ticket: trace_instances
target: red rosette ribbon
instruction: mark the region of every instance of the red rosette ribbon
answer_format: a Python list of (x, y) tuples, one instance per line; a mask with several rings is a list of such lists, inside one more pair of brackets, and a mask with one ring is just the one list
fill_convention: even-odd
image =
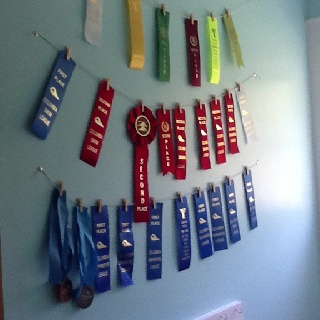
[(134, 165), (134, 222), (148, 222), (150, 219), (150, 203), (148, 185), (148, 159), (149, 155), (148, 146), (155, 138), (157, 129), (157, 121), (150, 109), (144, 106), (138, 105), (130, 110), (126, 125), (128, 133), (135, 146)]

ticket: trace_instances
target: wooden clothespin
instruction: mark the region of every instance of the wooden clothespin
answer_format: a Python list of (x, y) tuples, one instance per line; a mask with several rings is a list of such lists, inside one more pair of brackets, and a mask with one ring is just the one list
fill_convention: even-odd
[(177, 194), (180, 200), (181, 203), (182, 201), (182, 195), (180, 191), (178, 191)]
[(128, 203), (126, 198), (123, 198), (122, 200), (123, 206), (126, 212), (127, 210), (128, 212)]
[(239, 93), (241, 90), (241, 85), (238, 81), (237, 86)]
[(213, 95), (214, 103), (216, 104), (217, 103), (217, 99), (216, 95)]
[(145, 105), (144, 107), (144, 102), (145, 101), (141, 100), (141, 105), (142, 113), (144, 113), (144, 109)]
[(71, 59), (71, 47), (67, 47), (66, 50), (66, 59), (69, 60)]
[(59, 184), (59, 190), (60, 196), (62, 196), (64, 191), (64, 181), (61, 181)]
[(109, 91), (110, 85), (110, 79), (108, 79), (110, 78), (106, 79), (106, 91)]
[(195, 188), (197, 189), (197, 192), (199, 199), (201, 195), (201, 188), (199, 187)]
[(229, 99), (230, 97), (230, 93), (231, 95), (230, 88), (227, 89), (228, 97)]
[(214, 16), (213, 12), (211, 10), (210, 15), (211, 19), (214, 20), (215, 19)]
[(249, 167), (247, 166), (245, 166), (246, 175), (249, 175), (250, 173)]
[(214, 193), (215, 191), (215, 185), (212, 181), (211, 186), (211, 188)]
[(166, 14), (165, 4), (163, 2), (161, 5), (162, 14), (165, 16)]
[(180, 113), (182, 113), (182, 110), (181, 103), (179, 103), (177, 104), (179, 109)]
[(197, 100), (199, 101), (199, 106), (202, 111), (202, 103), (201, 99)]
[(98, 199), (97, 201), (98, 211), (100, 214), (102, 211), (102, 199)]
[(84, 211), (83, 210), (82, 198), (77, 198), (77, 202), (80, 212)]
[(231, 180), (230, 176), (227, 176), (228, 185), (231, 185)]
[(154, 197), (150, 197), (150, 200), (154, 209), (156, 209), (156, 205), (155, 198)]
[(226, 7), (225, 12), (228, 18), (230, 18), (231, 15), (229, 9), (227, 9)]
[(191, 24), (194, 25), (194, 19), (193, 14), (190, 14), (190, 16)]
[(162, 102), (161, 107), (163, 114), (166, 114), (166, 111), (164, 103), (163, 104)]

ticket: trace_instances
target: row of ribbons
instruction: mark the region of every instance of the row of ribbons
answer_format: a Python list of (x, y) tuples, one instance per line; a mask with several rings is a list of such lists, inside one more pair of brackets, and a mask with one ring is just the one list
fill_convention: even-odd
[[(186, 119), (185, 109), (179, 104), (173, 111), (173, 129), (171, 122), (171, 112), (163, 107), (155, 111), (157, 119), (148, 107), (144, 106), (143, 101), (141, 104), (131, 109), (128, 115), (126, 127), (135, 149), (134, 168), (134, 182), (135, 222), (146, 222), (150, 219), (148, 185), (148, 174), (147, 170), (149, 153), (148, 146), (155, 138), (158, 130), (160, 156), (163, 175), (170, 172), (179, 180), (186, 180), (187, 152)], [(39, 109), (32, 126), (33, 130), (39, 138), (46, 139), (53, 125), (75, 67), (75, 63), (71, 58), (68, 52), (61, 51), (58, 57)], [(99, 86), (81, 153), (80, 159), (92, 166), (96, 166), (106, 132), (114, 97), (114, 90), (107, 80), (102, 80)], [(204, 104), (199, 100), (195, 107), (195, 115), (198, 134), (199, 154), (200, 169), (206, 170), (211, 168), (210, 151), (208, 138), (206, 108)], [(215, 141), (216, 164), (226, 163), (226, 153), (225, 140), (220, 99), (213, 98), (210, 102), (210, 110)], [(225, 124), (227, 128), (227, 136), (229, 152), (234, 154), (239, 152), (237, 141), (237, 137), (234, 100), (231, 92), (228, 89), (224, 96), (225, 118)], [(255, 142), (257, 138), (249, 110), (246, 95), (243, 89), (239, 84), (236, 94), (245, 135), (248, 143)], [(176, 157), (174, 157), (173, 144), (173, 130), (175, 134)]]
[[(129, 68), (139, 70), (143, 69), (145, 61), (145, 46), (143, 24), (143, 17), (141, 4), (141, 0), (127, 0), (130, 35)], [(156, 36), (157, 42), (157, 69), (158, 79), (166, 82), (170, 82), (170, 53), (169, 30), (170, 12), (166, 11), (164, 3), (160, 8), (156, 8), (156, 20), (157, 32)], [(187, 48), (188, 65), (189, 75), (189, 81), (192, 86), (201, 86), (201, 63), (200, 46), (198, 32), (198, 22), (191, 13), (190, 18), (185, 18), (185, 33)], [(210, 83), (217, 84), (220, 80), (220, 47), (218, 23), (212, 12), (206, 19), (208, 67), (208, 78)], [(85, 27), (85, 37), (88, 42), (96, 46), (98, 45), (102, 27), (102, 0), (87, 0), (87, 13)], [(237, 33), (229, 10), (226, 10), (225, 14), (222, 16), (227, 32), (231, 49), (234, 55), (238, 67), (244, 66), (242, 55)]]
[[(53, 191), (50, 208), (49, 281), (58, 287), (58, 297), (61, 302), (66, 302), (74, 298), (77, 306), (81, 308), (86, 308), (90, 306), (96, 293), (102, 293), (110, 290), (110, 237), (108, 208), (100, 202), (97, 206), (92, 206), (90, 211), (79, 202), (78, 206), (74, 206), (71, 221), (73, 228), (69, 228), (69, 217), (67, 205), (66, 191), (62, 188)], [(212, 185), (207, 191), (210, 218), (208, 219), (207, 203), (204, 191), (199, 190), (193, 195), (194, 209), (200, 258), (202, 259), (212, 256), (213, 252), (228, 249), (227, 234), (224, 219), (220, 187)], [(134, 206), (125, 204), (118, 207), (118, 232), (117, 265), (119, 280), (122, 287), (133, 285), (134, 240), (132, 227), (133, 223)], [(147, 225), (147, 280), (160, 279), (162, 274), (162, 234), (163, 204), (153, 201), (150, 207), (150, 219)], [(189, 209), (187, 197), (182, 196), (180, 192), (174, 202), (176, 226), (178, 271), (182, 271), (190, 267), (191, 257), (191, 234)], [(229, 231), (230, 243), (235, 243), (241, 240), (237, 209), (234, 181), (229, 178), (223, 184)], [(257, 220), (254, 191), (251, 172), (247, 167), (242, 174), (246, 198), (247, 210), (250, 228), (253, 229), (257, 227)], [(78, 272), (80, 276), (79, 284), (73, 279), (75, 272), (70, 272), (71, 269)], [(78, 288), (74, 290), (75, 283)]]

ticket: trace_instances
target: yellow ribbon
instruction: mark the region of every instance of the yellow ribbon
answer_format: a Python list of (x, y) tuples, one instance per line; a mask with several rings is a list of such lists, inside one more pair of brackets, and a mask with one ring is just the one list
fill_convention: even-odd
[(145, 55), (144, 34), (143, 30), (142, 11), (141, 4), (140, 0), (127, 0), (129, 13), (130, 38), (130, 61), (129, 68), (133, 69), (142, 70), (144, 65)]
[(213, 19), (211, 16), (208, 16), (206, 21), (207, 31), (207, 45), (208, 55), (207, 53), (208, 61), (208, 76), (210, 83), (218, 84), (220, 80), (220, 46), (218, 28), (218, 22), (216, 18)]

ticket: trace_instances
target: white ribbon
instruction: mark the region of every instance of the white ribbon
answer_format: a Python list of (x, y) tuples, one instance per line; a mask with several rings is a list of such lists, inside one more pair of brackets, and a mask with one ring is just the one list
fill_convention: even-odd
[(87, 0), (87, 10), (85, 26), (85, 37), (87, 41), (91, 44), (95, 46), (98, 46), (100, 39), (101, 32), (102, 26), (102, 0)]

